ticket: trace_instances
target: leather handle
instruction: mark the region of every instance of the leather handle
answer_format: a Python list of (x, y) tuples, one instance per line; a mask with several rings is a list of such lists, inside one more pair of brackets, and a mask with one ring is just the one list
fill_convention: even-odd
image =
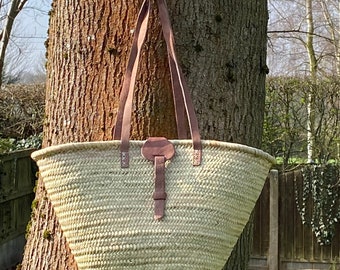
[[(197, 119), (192, 101), (189, 90), (180, 67), (176, 56), (175, 47), (174, 36), (165, 0), (157, 0), (158, 5), (160, 18), (162, 26), (163, 35), (167, 45), (168, 56), (172, 79), (176, 84), (178, 83), (182, 93), (182, 97), (183, 103), (178, 102), (176, 97), (177, 93), (174, 89), (174, 96), (175, 106), (180, 107), (184, 105), (187, 114), (190, 131), (193, 142), (194, 153), (193, 160), (193, 165), (197, 166), (200, 165), (202, 157), (202, 149), (200, 136)], [(178, 111), (182, 110), (178, 107)]]
[[(136, 28), (129, 59), (126, 71), (124, 78), (122, 90), (120, 96), (120, 101), (118, 113), (115, 127), (113, 136), (114, 140), (121, 140), (121, 135), (122, 129), (125, 104), (126, 104), (129, 91), (129, 86), (134, 85), (135, 81), (135, 74), (133, 72), (138, 66), (140, 55), (140, 50), (144, 42), (147, 29), (147, 25), (149, 14), (145, 13), (147, 6), (150, 7), (150, 0), (148, 0), (143, 2), (137, 20)], [(185, 121), (185, 117), (184, 105), (180, 88), (178, 81), (173, 79), (172, 70), (171, 71), (172, 87), (174, 99), (175, 112), (177, 128), (178, 138), (183, 139), (187, 138), (187, 129)], [(146, 29), (140, 29), (145, 26), (146, 24)]]
[[(167, 46), (168, 56), (171, 75), (172, 85), (174, 100), (178, 135), (181, 140), (187, 137), (184, 133), (185, 127), (184, 118), (184, 109), (186, 112), (194, 149), (193, 160), (193, 165), (200, 165), (202, 156), (202, 150), (198, 124), (189, 91), (184, 79), (182, 72), (178, 63), (175, 51), (173, 33), (166, 5), (165, 0), (158, 0), (159, 14), (161, 21), (163, 33)], [(138, 16), (133, 43), (127, 69), (125, 74), (119, 107), (114, 134), (114, 140), (121, 140), (121, 167), (129, 167), (129, 143), (134, 86), (140, 57), (141, 49), (145, 39), (150, 12), (151, 5), (150, 0), (144, 0)]]
[[(133, 88), (135, 84), (139, 60), (142, 46), (144, 42), (146, 35), (147, 31), (147, 27), (150, 14), (150, 0), (144, 0), (139, 12), (135, 29), (133, 41), (127, 66), (120, 95), (120, 100), (116, 122), (113, 135), (113, 140), (121, 140), (125, 105), (130, 102), (127, 101), (129, 93), (133, 91)], [(131, 112), (130, 115), (131, 118)]]

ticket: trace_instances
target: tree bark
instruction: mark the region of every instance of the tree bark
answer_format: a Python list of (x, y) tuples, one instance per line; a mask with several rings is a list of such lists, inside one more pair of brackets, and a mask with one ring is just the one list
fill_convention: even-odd
[[(203, 138), (237, 142), (258, 147), (261, 142), (265, 92), (264, 88), (266, 68), (266, 37), (267, 9), (265, 0), (240, 1), (226, 0), (197, 1), (193, 0), (171, 0), (168, 4), (174, 27), (177, 51), (193, 97)], [(61, 143), (102, 140), (111, 140), (118, 107), (119, 94), (131, 43), (134, 25), (141, 0), (130, 0), (128, 5), (124, 0), (71, 1), (53, 0), (50, 21), (48, 49), (46, 111), (46, 118), (44, 126), (44, 147)], [(132, 139), (144, 139), (150, 136), (164, 136), (168, 138), (176, 138), (176, 129), (165, 43), (162, 40), (161, 30), (157, 16), (157, 8), (154, 9), (138, 75), (133, 116)], [(41, 181), (39, 181), (36, 198), (37, 207), (33, 212), (32, 224), (25, 251), (22, 269), (77, 269)], [(251, 225), (248, 226), (233, 253), (232, 259), (225, 269), (246, 269)]]
[[(309, 66), (310, 76), (313, 83), (315, 83), (317, 78), (318, 66), (317, 60), (314, 48), (314, 29), (313, 8), (313, 4), (312, 0), (305, 0), (306, 10), (307, 33), (306, 38), (306, 47), (309, 59)], [(313, 86), (312, 86), (308, 95), (307, 106), (307, 163), (314, 163), (314, 142), (315, 138), (314, 137), (315, 133), (314, 129), (315, 115), (315, 104), (313, 90)]]

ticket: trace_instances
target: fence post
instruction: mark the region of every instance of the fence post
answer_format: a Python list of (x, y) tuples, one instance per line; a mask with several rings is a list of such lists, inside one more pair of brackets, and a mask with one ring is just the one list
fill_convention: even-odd
[(269, 205), (270, 203), (269, 224), (269, 239), (268, 262), (268, 270), (280, 270), (279, 259), (279, 191), (278, 174), (278, 170), (270, 170), (270, 200)]

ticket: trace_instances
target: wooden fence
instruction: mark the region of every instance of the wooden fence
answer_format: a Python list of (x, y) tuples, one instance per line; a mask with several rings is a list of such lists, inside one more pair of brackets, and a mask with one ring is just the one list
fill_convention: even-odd
[(34, 197), (33, 191), (35, 184), (35, 176), (36, 168), (35, 163), (31, 160), (30, 155), (33, 150), (24, 150), (1, 155), (0, 156), (0, 269), (7, 269), (14, 264), (20, 262), (25, 242), (25, 230), (31, 214), (31, 204)]
[[(301, 190), (303, 178), (300, 171), (295, 171), (287, 173), (280, 174), (276, 181), (274, 177), (268, 178), (255, 208), (254, 236), (252, 257), (250, 269), (273, 269), (277, 270), (300, 269), (329, 269), (336, 270), (340, 269), (340, 224), (336, 223), (336, 233), (330, 245), (320, 246), (311, 227), (303, 224), (295, 202), (295, 187)], [(272, 266), (276, 259), (277, 261), (277, 266)], [(277, 207), (277, 211), (273, 213), (273, 208)], [(311, 203), (308, 207), (314, 207)], [(272, 206), (272, 211), (269, 210)]]

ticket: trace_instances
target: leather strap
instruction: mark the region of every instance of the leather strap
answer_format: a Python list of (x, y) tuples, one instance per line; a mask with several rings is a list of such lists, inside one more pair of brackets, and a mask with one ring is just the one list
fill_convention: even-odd
[(116, 140), (120, 140), (121, 138), (123, 117), (124, 115), (124, 109), (127, 102), (127, 98), (130, 91), (131, 87), (134, 87), (135, 83), (139, 60), (142, 46), (144, 42), (146, 35), (147, 30), (147, 26), (150, 14), (150, 0), (144, 0), (138, 15), (136, 27), (135, 28), (133, 41), (127, 66), (124, 78), (123, 79), (123, 84), (122, 89), (120, 95), (120, 100), (116, 123), (114, 130), (113, 139)]
[[(175, 80), (175, 86), (178, 82), (182, 93), (182, 97), (183, 103), (178, 101), (174, 90), (174, 99), (176, 104), (178, 108), (178, 113), (181, 113), (181, 110), (183, 110), (182, 104), (184, 104), (186, 111), (188, 119), (188, 123), (190, 128), (191, 137), (193, 141), (194, 154), (193, 159), (193, 165), (197, 166), (200, 165), (202, 157), (202, 149), (200, 135), (199, 131), (197, 118), (195, 113), (193, 104), (191, 99), (189, 90), (178, 62), (175, 51), (175, 47), (174, 36), (165, 0), (158, 0), (157, 3), (158, 3), (159, 13), (163, 31), (163, 35), (167, 45), (167, 49), (169, 58), (169, 63), (173, 82)], [(175, 72), (173, 71), (175, 68)]]
[(155, 203), (154, 210), (154, 219), (156, 220), (160, 220), (163, 218), (164, 214), (165, 206), (165, 202), (167, 195), (165, 191), (165, 160), (166, 160), (164, 156), (155, 156), (154, 172), (155, 182), (155, 191), (153, 195), (154, 203)]
[[(186, 139), (184, 109), (187, 115), (194, 150), (193, 159), (193, 165), (200, 165), (202, 156), (202, 150), (197, 120), (189, 92), (175, 54), (173, 33), (165, 1), (163, 0), (158, 0), (159, 14), (161, 21), (164, 36), (167, 46), (174, 100), (178, 133), (180, 139)], [(148, 20), (150, 15), (150, 0), (145, 0), (142, 5), (141, 9), (138, 16), (133, 44), (127, 69), (124, 80), (114, 134), (114, 139), (117, 140), (121, 139), (121, 167), (129, 167), (129, 141), (131, 122), (131, 118), (133, 99), (133, 93), (141, 50), (143, 44), (146, 36)]]
[[(136, 65), (138, 66), (139, 59), (140, 55), (140, 50), (143, 43), (145, 39), (146, 31), (141, 31), (141, 27), (143, 26), (143, 20), (148, 20), (149, 14), (146, 18), (145, 9), (146, 4), (150, 6), (150, 0), (143, 2), (142, 6), (138, 15), (134, 38), (130, 55), (129, 60), (124, 78), (122, 90), (120, 96), (120, 101), (118, 113), (115, 127), (113, 136), (114, 140), (121, 140), (121, 135), (122, 125), (123, 119), (124, 109), (129, 91), (129, 85), (135, 81), (133, 71)], [(174, 80), (171, 71), (172, 87), (174, 99), (175, 112), (177, 128), (178, 138), (181, 139), (187, 139), (187, 127), (185, 122), (184, 105), (180, 88), (178, 81)], [(138, 35), (142, 35), (139, 39)]]
[(138, 15), (137, 22), (134, 34), (134, 38), (126, 71), (124, 78), (122, 90), (120, 96), (120, 101), (114, 133), (114, 140), (121, 140), (121, 144), (120, 148), (121, 154), (121, 167), (125, 168), (129, 167), (129, 142), (131, 122), (131, 116), (133, 101), (133, 95), (136, 78), (140, 56), (142, 47), (146, 36), (148, 23), (150, 14), (150, 0), (144, 0)]
[(165, 189), (166, 184), (165, 181), (165, 161), (170, 159), (174, 156), (175, 152), (174, 146), (167, 139), (163, 137), (150, 137), (144, 144), (141, 150), (142, 155), (147, 159), (154, 162), (154, 185), (155, 187), (153, 197), (155, 205), (154, 206), (154, 219), (159, 220), (163, 218), (165, 210), (165, 203), (167, 195)]

